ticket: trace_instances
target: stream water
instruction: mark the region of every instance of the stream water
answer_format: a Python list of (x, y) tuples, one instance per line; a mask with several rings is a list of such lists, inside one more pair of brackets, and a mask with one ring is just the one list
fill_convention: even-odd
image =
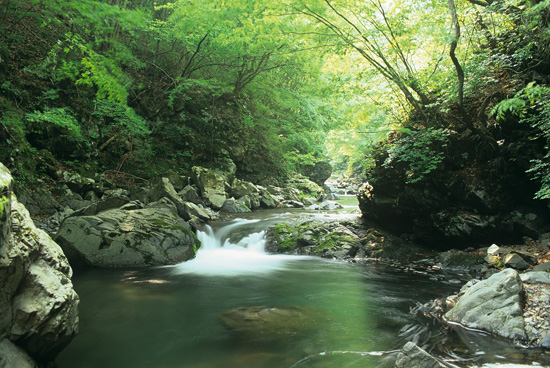
[[(269, 255), (264, 252), (264, 232), (271, 225), (291, 215), (272, 212), (262, 212), (251, 215), (262, 219), (247, 217), (206, 227), (199, 235), (203, 244), (195, 259), (175, 266), (120, 270), (90, 269), (76, 273), (73, 281), (80, 298), (80, 333), (57, 359), (59, 368), (211, 368), (264, 368), (324, 367), (328, 368), (393, 367), (398, 350), (408, 341), (413, 341), (459, 367), (480, 366), (487, 362), (531, 364), (540, 360), (540, 353), (514, 347), (485, 335), (472, 332), (444, 330), (437, 321), (411, 312), (418, 304), (451, 294), (458, 289), (466, 278), (456, 274), (437, 274), (407, 272), (379, 264), (361, 265), (300, 256)], [(250, 306), (310, 308), (321, 314), (320, 322), (301, 334), (268, 332), (252, 337), (239, 337), (221, 323), (220, 316), (230, 309)]]

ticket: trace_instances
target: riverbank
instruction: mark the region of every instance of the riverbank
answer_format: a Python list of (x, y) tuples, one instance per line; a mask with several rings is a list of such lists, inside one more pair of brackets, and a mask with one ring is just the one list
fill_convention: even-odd
[[(549, 252), (545, 235), (538, 241), (528, 240), (526, 244), (514, 247), (491, 247), (440, 252), (419, 246), (405, 237), (398, 237), (373, 225), (358, 215), (349, 202), (340, 207), (333, 203), (323, 209), (313, 205), (305, 206), (307, 197), (296, 189), (271, 187), (266, 188), (234, 179), (231, 185), (225, 185), (227, 177), (210, 173), (201, 168), (195, 172), (214, 177), (218, 183), (218, 175), (225, 184), (218, 191), (208, 190), (216, 184), (201, 187), (199, 178), (162, 179), (134, 188), (114, 188), (103, 190), (102, 200), (92, 198), (72, 203), (87, 204), (79, 209), (64, 208), (50, 217), (35, 217), (36, 222), (47, 228), (57, 229), (54, 236), (62, 245), (73, 266), (85, 274), (90, 274), (88, 266), (121, 267), (120, 274), (133, 273), (138, 265), (146, 275), (152, 265), (180, 263), (185, 265), (200, 254), (204, 241), (195, 235), (206, 227), (206, 222), (242, 217), (253, 219), (263, 212), (241, 212), (232, 209), (246, 208), (239, 205), (249, 200), (252, 207), (256, 197), (260, 202), (259, 208), (266, 207), (266, 198), (274, 198), (273, 211), (289, 212), (290, 218), (273, 221), (267, 230), (266, 249), (272, 253), (288, 253), (321, 259), (339, 260), (356, 267), (372, 269), (377, 267), (428, 281), (435, 285), (443, 283), (453, 288), (457, 298), (445, 298), (439, 302), (423, 299), (413, 302), (409, 308), (417, 303), (424, 304), (415, 309), (416, 315), (429, 316), (430, 320), (442, 320), (446, 331), (455, 327), (442, 317), (461, 296), (468, 293), (468, 289), (458, 290), (461, 285), (472, 278), (486, 279), (504, 269), (517, 268), (530, 278), (530, 271), (546, 272)], [(521, 289), (527, 293), (524, 315), (525, 345), (545, 346), (545, 328), (538, 320), (547, 320), (545, 296), (548, 288), (543, 284), (520, 280)], [(149, 251), (143, 252), (149, 256), (118, 257), (123, 263), (99, 264), (97, 254), (115, 250), (121, 244), (136, 241), (136, 249), (143, 251), (144, 238), (152, 235), (147, 242), (160, 250), (185, 249), (193, 251), (182, 258), (160, 259)], [(66, 175), (64, 198), (77, 199), (80, 194), (90, 188), (108, 186), (101, 179), (97, 181)], [(156, 239), (168, 239), (172, 231), (181, 231), (180, 235), (174, 234), (174, 239), (182, 239), (191, 234), (188, 245), (161, 242), (155, 243)], [(173, 284), (174, 280), (167, 280), (162, 277), (143, 281), (147, 285)], [(85, 244), (92, 253), (87, 256), (83, 248), (70, 248), (71, 244)], [(399, 347), (393, 346), (392, 351), (419, 337), (413, 334), (408, 336)], [(256, 267), (255, 276), (269, 274), (269, 270)], [(531, 355), (526, 361), (542, 362)], [(108, 262), (117, 261), (117, 257), (107, 256)], [(207, 194), (211, 207), (206, 206), (204, 198)], [(179, 273), (186, 279), (194, 273)], [(220, 262), (234, 262), (225, 256)], [(285, 271), (286, 266), (281, 266), (275, 272)], [(442, 342), (431, 342), (432, 349)], [(432, 298), (441, 299), (441, 292)], [(441, 353), (438, 358), (450, 359)], [(139, 239), (130, 234), (142, 234)], [(219, 197), (225, 197), (224, 202), (218, 201)], [(346, 351), (344, 345), (337, 351)], [(201, 265), (198, 275), (204, 271)], [(241, 272), (237, 266), (236, 276)], [(243, 306), (237, 302), (234, 307)]]

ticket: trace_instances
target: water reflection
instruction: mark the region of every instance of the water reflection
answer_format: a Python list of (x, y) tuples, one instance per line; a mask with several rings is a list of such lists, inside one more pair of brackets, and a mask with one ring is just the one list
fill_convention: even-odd
[[(461, 284), (447, 281), (456, 280), (458, 276), (428, 273), (405, 272), (380, 265), (356, 265), (309, 257), (271, 256), (264, 253), (261, 245), (265, 223), (238, 219), (230, 224), (234, 227), (205, 233), (203, 251), (231, 250), (209, 265), (197, 257), (197, 266), (189, 262), (180, 266), (133, 270), (88, 270), (75, 275), (73, 282), (81, 298), (80, 334), (58, 358), (59, 368), (106, 368), (175, 367), (179, 368), (238, 367), (278, 368), (285, 367), (318, 368), (393, 367), (397, 351), (408, 341), (413, 341), (459, 367), (466, 367), (487, 362), (522, 363), (539, 359), (541, 354), (529, 357), (531, 351), (511, 347), (508, 343), (488, 336), (457, 330), (444, 330), (435, 318), (410, 311), (419, 305), (455, 292)], [(298, 308), (311, 308), (322, 314), (310, 333), (293, 338), (281, 333), (278, 342), (258, 343), (258, 338), (235, 339), (235, 332), (220, 322), (220, 316), (237, 308)], [(234, 230), (243, 233), (241, 226), (248, 227), (248, 235), (233, 237)], [(286, 328), (281, 321), (279, 328)]]

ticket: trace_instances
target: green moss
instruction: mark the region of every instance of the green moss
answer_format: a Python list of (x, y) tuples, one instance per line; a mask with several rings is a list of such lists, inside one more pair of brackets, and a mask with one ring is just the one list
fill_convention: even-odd
[(0, 218), (1, 220), (4, 216), (5, 206), (8, 202), (8, 198), (5, 196), (1, 196), (0, 199)]

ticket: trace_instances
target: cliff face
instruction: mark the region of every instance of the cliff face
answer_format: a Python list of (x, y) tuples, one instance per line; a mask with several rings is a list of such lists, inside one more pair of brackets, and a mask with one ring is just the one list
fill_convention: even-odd
[[(504, 137), (495, 147), (484, 141), (470, 131), (448, 131), (444, 145), (435, 140), (419, 148), (413, 146), (422, 136), (400, 134), (392, 137), (388, 144), (401, 154), (392, 156), (390, 149), (381, 148), (373, 158), (376, 164), (369, 174), (368, 183), (361, 187), (358, 194), (359, 204), (363, 217), (396, 234), (437, 249), (464, 248), (478, 244), (489, 245), (493, 243), (511, 244), (523, 242), (524, 236), (537, 240), (540, 234), (550, 231), (547, 225), (550, 217), (546, 201), (534, 200), (535, 193), (540, 187), (529, 172), (532, 158), (544, 156), (544, 145), (541, 139), (531, 141), (525, 124), (510, 124), (501, 126), (494, 134), (497, 140)], [(420, 156), (429, 163), (431, 156), (440, 157), (428, 171), (426, 166), (416, 170), (424, 177), (417, 181), (410, 180)]]
[(38, 363), (44, 363), (54, 360), (57, 355), (72, 339), (78, 333), (78, 306), (79, 300), (71, 282), (72, 270), (60, 247), (43, 231), (36, 228), (24, 206), (19, 203), (12, 192), (13, 180), (5, 166), (0, 163), (0, 343), (0, 367), (31, 367)]

